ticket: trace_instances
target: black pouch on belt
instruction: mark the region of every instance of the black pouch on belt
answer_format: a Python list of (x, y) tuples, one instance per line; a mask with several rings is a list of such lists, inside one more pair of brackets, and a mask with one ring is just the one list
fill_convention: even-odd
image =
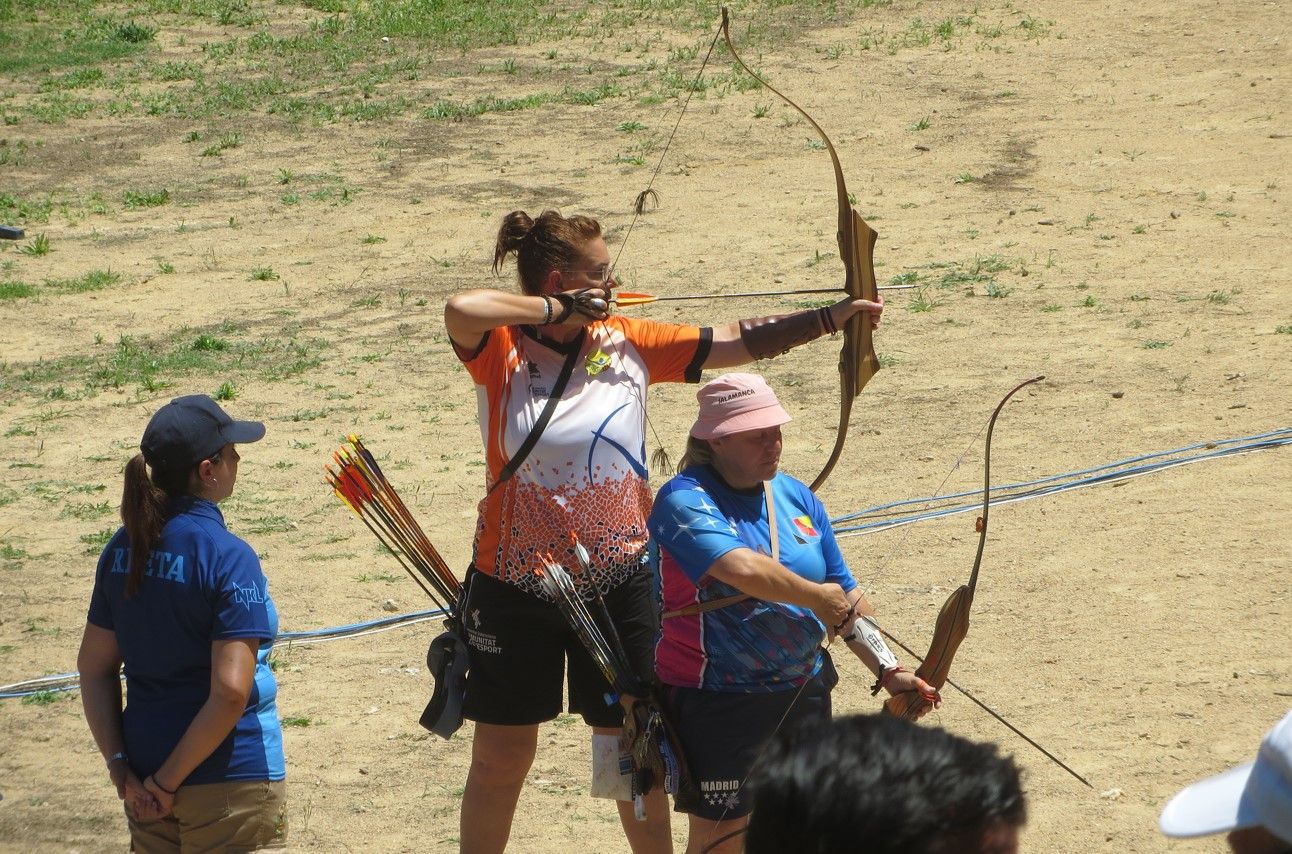
[(469, 668), (469, 655), (467, 646), (461, 635), (461, 626), (455, 621), (448, 621), (446, 625), (446, 631), (435, 638), (429, 646), (426, 661), (434, 680), (433, 694), (419, 720), (420, 725), (431, 732), (448, 740), (462, 725), (466, 676)]

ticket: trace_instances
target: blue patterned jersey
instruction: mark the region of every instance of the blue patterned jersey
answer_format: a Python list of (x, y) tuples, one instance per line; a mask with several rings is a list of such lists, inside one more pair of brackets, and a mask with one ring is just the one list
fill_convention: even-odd
[[(826, 629), (808, 608), (751, 599), (702, 613), (665, 619), (656, 652), (656, 672), (664, 684), (728, 692), (776, 691), (792, 688), (815, 675), (823, 664), (819, 645)], [(747, 492), (731, 490), (707, 465), (689, 468), (669, 481), (658, 493), (648, 526), (660, 549), (663, 607), (666, 612), (740, 593), (735, 588), (706, 575), (711, 565), (732, 549), (749, 548), (764, 554), (771, 553), (767, 510), (762, 488)], [(806, 485), (787, 475), (777, 474), (771, 483), (777, 519), (779, 562), (800, 576), (816, 583), (832, 581), (848, 592), (857, 587), (839, 550), (823, 505)]]

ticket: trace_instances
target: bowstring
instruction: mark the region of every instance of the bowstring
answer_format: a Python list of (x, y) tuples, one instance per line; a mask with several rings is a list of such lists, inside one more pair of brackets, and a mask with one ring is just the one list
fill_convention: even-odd
[[(653, 186), (662, 169), (666, 157), (693, 96), (700, 86), (705, 71), (722, 31), (720, 26), (715, 33), (700, 67), (683, 101), (674, 125), (645, 188), (638, 194), (636, 202), (633, 206), (633, 215), (613, 259), (607, 274), (607, 281), (612, 278), (629, 239), (644, 210), (644, 200), (653, 193)], [(649, 475), (649, 469), (652, 461), (658, 470), (671, 468), (667, 452), (656, 428), (650, 418), (643, 393), (638, 390), (635, 382), (629, 382), (631, 394), (636, 398), (646, 425), (655, 441), (657, 451), (648, 459), (642, 459)], [(603, 331), (621, 365), (625, 362), (620, 342), (603, 319), (599, 321)]]

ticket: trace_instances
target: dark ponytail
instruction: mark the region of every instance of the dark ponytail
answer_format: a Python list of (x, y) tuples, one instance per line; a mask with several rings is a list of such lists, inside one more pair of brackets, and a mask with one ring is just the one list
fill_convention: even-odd
[(126, 597), (132, 597), (139, 590), (151, 552), (159, 540), (166, 518), (166, 509), (171, 500), (188, 492), (189, 472), (169, 472), (154, 468), (150, 477), (143, 454), (136, 455), (126, 464), (120, 513), (130, 547), (129, 573), (126, 586)]
[(601, 236), (601, 225), (593, 218), (581, 215), (573, 215), (567, 218), (554, 210), (544, 211), (536, 221), (523, 211), (517, 209), (504, 217), (497, 236), (493, 266), (495, 274), (499, 273), (508, 255), (515, 253), (522, 291), (530, 295), (542, 294), (544, 280), (551, 270), (564, 269), (581, 262), (585, 246), (589, 241)]

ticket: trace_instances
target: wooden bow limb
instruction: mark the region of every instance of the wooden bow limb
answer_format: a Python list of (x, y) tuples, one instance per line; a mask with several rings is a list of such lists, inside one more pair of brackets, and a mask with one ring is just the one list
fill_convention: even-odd
[[(841, 165), (833, 144), (820, 125), (801, 107), (770, 84), (748, 66), (736, 51), (730, 34), (729, 10), (723, 6), (721, 27), (727, 48), (744, 71), (800, 113), (819, 134), (831, 158), (835, 177), (838, 209), (838, 243), (846, 274), (844, 290), (850, 297), (878, 301), (878, 291), (873, 266), (873, 249), (878, 235), (851, 205)], [(845, 443), (853, 401), (880, 367), (874, 348), (869, 316), (859, 312), (847, 320), (839, 364), (841, 383), (840, 417), (835, 444), (825, 465), (809, 487), (814, 491), (825, 481), (840, 457)]]
[[(946, 683), (954, 656), (969, 629), (969, 618), (985, 547), (990, 506), (990, 449), (995, 423), (1004, 407), (1014, 394), (1026, 386), (1044, 379), (1043, 375), (1019, 383), (1004, 396), (994, 411), (989, 421), (985, 443), (983, 510), (976, 522), (979, 539), (975, 559), (969, 580), (950, 595), (939, 612), (928, 653), (915, 673), (938, 690)], [(917, 720), (929, 707), (929, 702), (915, 692), (908, 692), (889, 698), (884, 704), (885, 712), (910, 720)]]
[[(772, 296), (783, 296), (844, 293), (841, 288), (821, 288), (817, 289), (796, 289), (776, 291), (706, 294), (673, 295), (659, 296), (650, 294), (634, 292), (615, 291), (609, 301), (622, 307), (627, 307), (661, 301), (730, 299)], [(914, 284), (878, 286), (877, 291), (915, 289)]]

